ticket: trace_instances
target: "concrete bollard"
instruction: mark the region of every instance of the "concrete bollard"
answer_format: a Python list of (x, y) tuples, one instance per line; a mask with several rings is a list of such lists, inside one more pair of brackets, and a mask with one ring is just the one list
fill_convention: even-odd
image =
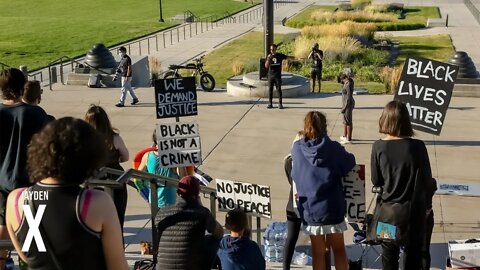
[(56, 66), (52, 66), (51, 69), (51, 82), (49, 83), (57, 83), (58, 79), (57, 78), (57, 70)]

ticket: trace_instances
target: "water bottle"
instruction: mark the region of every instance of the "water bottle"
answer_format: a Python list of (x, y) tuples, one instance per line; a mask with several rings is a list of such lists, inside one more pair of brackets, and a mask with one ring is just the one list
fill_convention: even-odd
[(15, 269), (15, 265), (13, 259), (11, 258), (7, 258), (5, 262), (5, 268), (3, 269), (8, 270), (13, 270)]
[(304, 266), (308, 264), (309, 260), (308, 255), (302, 252), (303, 253), (297, 253), (296, 257), (294, 254), (293, 264), (298, 265)]

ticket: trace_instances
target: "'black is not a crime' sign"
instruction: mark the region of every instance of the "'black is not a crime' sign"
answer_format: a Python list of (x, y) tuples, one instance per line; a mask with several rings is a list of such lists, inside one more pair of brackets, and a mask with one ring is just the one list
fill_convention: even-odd
[(197, 99), (195, 79), (194, 77), (184, 77), (180, 78), (166, 79), (155, 80), (155, 87), (156, 117), (157, 119), (196, 115), (198, 114), (197, 109)]
[(397, 89), (394, 99), (406, 103), (410, 116), (411, 123), (414, 129), (436, 135), (440, 134), (445, 118), (452, 94), (453, 89), (459, 68), (458, 66), (423, 58), (410, 57), (406, 60)]

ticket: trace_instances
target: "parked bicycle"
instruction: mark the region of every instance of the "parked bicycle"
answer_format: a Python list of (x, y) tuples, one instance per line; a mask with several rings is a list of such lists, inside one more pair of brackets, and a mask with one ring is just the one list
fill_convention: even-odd
[(202, 57), (194, 59), (194, 62), (183, 65), (170, 65), (169, 68), (170, 70), (165, 73), (164, 79), (182, 77), (179, 73), (179, 69), (194, 69), (193, 75), (196, 79), (198, 75), (200, 76), (199, 81), (201, 88), (205, 91), (209, 92), (213, 90), (215, 86), (215, 80), (213, 76), (203, 69), (203, 65), (202, 60), (204, 56), (200, 56)]

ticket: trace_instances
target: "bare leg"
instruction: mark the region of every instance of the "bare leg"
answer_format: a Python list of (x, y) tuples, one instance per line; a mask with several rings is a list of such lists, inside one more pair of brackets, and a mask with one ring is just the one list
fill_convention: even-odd
[(351, 141), (352, 139), (353, 125), (346, 126), (347, 128), (347, 132), (348, 136), (347, 137), (348, 141)]
[(334, 255), (335, 265), (335, 269), (340, 270), (347, 270), (348, 268), (348, 261), (345, 248), (343, 233), (335, 233), (333, 234), (327, 234), (326, 236), (328, 240), (327, 240), (329, 244)]
[(344, 130), (343, 135), (346, 139), (347, 137), (347, 133), (348, 135), (347, 129), (347, 125), (344, 125)]
[(325, 260), (324, 262), (325, 256), (325, 252), (326, 248), (325, 241), (325, 236), (323, 235), (312, 235), (310, 236), (312, 247), (312, 260), (313, 258), (312, 266), (313, 270), (324, 270), (326, 269)]
[(318, 90), (320, 94), (321, 91), (321, 79), (319, 79), (318, 82)]
[(312, 84), (312, 87), (311, 92), (314, 93), (315, 91), (315, 79), (313, 79), (311, 80)]

